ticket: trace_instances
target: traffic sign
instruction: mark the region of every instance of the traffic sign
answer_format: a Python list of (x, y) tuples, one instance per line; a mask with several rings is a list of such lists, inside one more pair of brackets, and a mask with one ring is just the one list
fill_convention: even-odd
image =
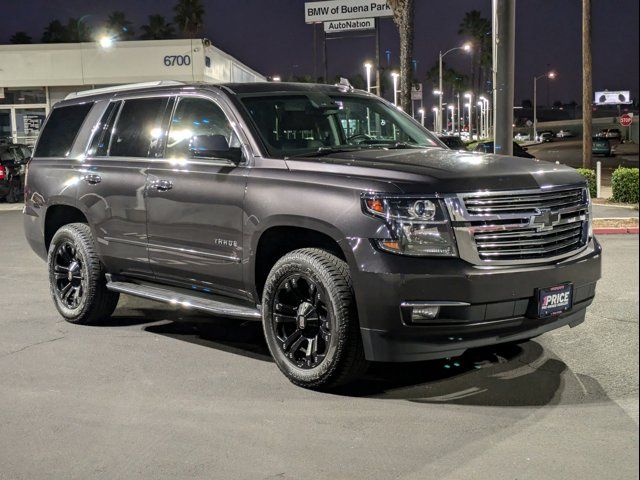
[(631, 114), (623, 114), (619, 119), (619, 121), (620, 125), (624, 127), (628, 127), (632, 125), (633, 119), (633, 115)]

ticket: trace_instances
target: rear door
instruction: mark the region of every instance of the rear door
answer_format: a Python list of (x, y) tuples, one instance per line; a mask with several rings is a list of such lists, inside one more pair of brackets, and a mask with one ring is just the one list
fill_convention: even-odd
[(107, 107), (100, 122), (96, 127), (85, 159), (79, 168), (81, 172), (78, 190), (78, 201), (88, 216), (93, 229), (100, 255), (111, 273), (153, 278), (147, 253), (146, 206), (144, 196), (146, 184), (146, 171), (155, 154), (163, 118), (170, 104), (170, 98), (156, 96), (112, 101)]
[(147, 203), (149, 246), (149, 255), (154, 273), (159, 281), (194, 289), (244, 297), (242, 271), (242, 241), (243, 203), (248, 169), (242, 161), (241, 144), (227, 106), (220, 99), (195, 94), (178, 97), (171, 121), (166, 127), (168, 133), (163, 161), (154, 163), (148, 170)]

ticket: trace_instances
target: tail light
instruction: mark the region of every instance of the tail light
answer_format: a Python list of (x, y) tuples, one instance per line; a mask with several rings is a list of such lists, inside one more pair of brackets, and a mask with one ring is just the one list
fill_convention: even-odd
[(0, 165), (0, 180), (4, 180), (6, 179), (8, 175), (7, 168), (4, 166)]

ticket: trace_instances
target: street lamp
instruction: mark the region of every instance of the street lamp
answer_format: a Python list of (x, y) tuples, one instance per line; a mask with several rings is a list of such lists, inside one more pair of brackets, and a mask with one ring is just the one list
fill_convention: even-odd
[(398, 83), (399, 73), (395, 72), (392, 72), (391, 75), (393, 79), (394, 101), (394, 105), (398, 106), (398, 94), (397, 96), (398, 90), (397, 92)]
[(433, 121), (434, 127), (434, 132), (438, 133), (437, 132), (438, 123), (438, 108), (433, 106), (432, 111), (434, 115), (434, 123)]
[[(471, 51), (472, 47), (471, 43), (465, 43), (464, 45), (450, 49), (443, 53), (441, 50), (439, 53), (439, 91), (443, 93), (443, 58), (448, 54), (454, 51), (459, 50), (463, 50), (467, 52)], [(439, 108), (442, 112), (442, 94), (439, 100)]]
[(533, 128), (534, 132), (533, 139), (535, 141), (537, 137), (537, 80), (543, 78), (555, 79), (557, 75), (555, 71), (551, 71), (544, 74), (538, 76), (534, 76), (534, 88), (533, 111)]
[(477, 105), (480, 109), (479, 134), (479, 139), (482, 138), (486, 138), (486, 124), (485, 113), (484, 104), (481, 100), (477, 100)]
[(449, 105), (448, 108), (451, 112), (452, 119), (451, 117), (452, 125), (452, 130), (455, 130), (455, 125), (456, 121), (455, 116), (455, 110), (456, 110), (454, 105)]
[(483, 96), (480, 96), (479, 99), (483, 102), (485, 118), (484, 119), (484, 123), (485, 135), (488, 137), (492, 137), (491, 130), (490, 104), (489, 100)]
[(468, 92), (464, 94), (464, 98), (468, 99), (468, 103), (464, 105), (469, 107), (469, 123), (468, 121), (469, 136), (470, 140), (473, 140), (473, 136), (472, 132), (473, 126), (472, 114), (473, 94), (472, 92)]
[(364, 66), (366, 70), (367, 92), (371, 94), (371, 76), (372, 64), (368, 62), (364, 64)]
[(101, 48), (106, 49), (108, 49), (112, 47), (114, 43), (114, 38), (111, 36), (103, 35), (105, 36), (100, 37), (98, 41)]
[(281, 77), (279, 76), (274, 76), (270, 79), (274, 82), (279, 82), (281, 81)]
[(420, 108), (418, 111), (418, 112), (421, 116), (421, 123), (424, 128), (425, 124), (425, 110), (424, 108)]

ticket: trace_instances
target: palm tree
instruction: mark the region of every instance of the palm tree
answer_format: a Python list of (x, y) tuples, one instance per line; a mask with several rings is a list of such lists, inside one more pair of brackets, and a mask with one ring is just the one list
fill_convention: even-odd
[(482, 17), (482, 13), (476, 9), (466, 13), (459, 27), (458, 33), (469, 38), (473, 46), (472, 53), (472, 63), (471, 86), (476, 95), (479, 89), (479, 85), (483, 83), (485, 75), (483, 70), (491, 65), (491, 40), (492, 26), (490, 20)]
[(65, 28), (66, 32), (64, 41), (71, 42), (88, 42), (92, 41), (92, 35), (91, 28), (85, 23), (80, 19), (73, 18), (69, 18), (69, 19)]
[(414, 0), (388, 0), (389, 5), (393, 11), (393, 18), (400, 36), (400, 105), (404, 111), (411, 112), (412, 101), (411, 98), (411, 92), (413, 76), (412, 61), (413, 56), (414, 36), (415, 9)]
[(27, 34), (27, 33), (23, 31), (19, 31), (10, 37), (10, 43), (15, 44), (30, 44), (32, 41), (32, 37)]
[(134, 38), (134, 30), (130, 21), (126, 19), (125, 13), (121, 11), (114, 11), (108, 17), (106, 25), (108, 31), (115, 35), (121, 40), (130, 40)]
[(202, 30), (203, 26), (204, 8), (200, 0), (179, 0), (177, 4), (174, 8), (175, 15), (174, 20), (184, 37), (191, 38), (195, 37)]
[(54, 18), (47, 26), (44, 31), (41, 41), (44, 43), (62, 43), (67, 41), (67, 31), (64, 25), (58, 20)]
[(171, 23), (167, 23), (164, 16), (160, 15), (150, 15), (148, 18), (148, 24), (142, 26), (141, 29), (143, 33), (140, 38), (150, 40), (155, 40), (168, 39), (174, 37), (174, 29)]
[(583, 168), (592, 168), (592, 107), (591, 109), (593, 95), (592, 76), (591, 28), (591, 0), (582, 0), (582, 45), (583, 95), (582, 102), (583, 124)]

